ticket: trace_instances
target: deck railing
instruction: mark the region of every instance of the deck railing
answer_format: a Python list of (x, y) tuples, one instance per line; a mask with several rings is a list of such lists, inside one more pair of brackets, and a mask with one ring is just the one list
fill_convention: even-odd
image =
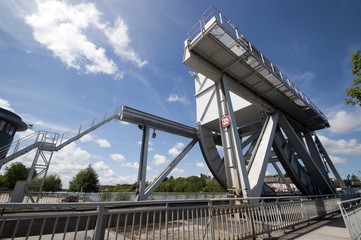
[(340, 202), (340, 209), (346, 226), (348, 230), (350, 235), (350, 239), (354, 240), (355, 239), (360, 239), (361, 237), (361, 198), (357, 198), (355, 199), (348, 200)]
[(317, 107), (308, 97), (304, 95), (302, 91), (293, 84), (291, 80), (283, 73), (269, 60), (244, 36), (239, 32), (237, 28), (233, 25), (231, 21), (226, 18), (219, 10), (212, 6), (203, 14), (201, 18), (188, 33), (188, 40), (191, 41), (196, 39), (199, 34), (203, 34), (207, 29), (207, 23), (211, 21), (212, 18), (215, 18), (217, 22), (222, 28), (226, 32), (234, 39), (235, 43), (239, 44), (251, 54), (255, 58), (267, 68), (269, 72), (273, 73), (276, 78), (278, 79), (286, 86), (296, 95), (301, 99), (304, 104), (307, 105), (321, 117), (324, 121), (328, 123), (327, 117)]
[(120, 202), (86, 203), (31, 204), (0, 204), (2, 211), (0, 218), (0, 238), (28, 238), (32, 236), (44, 239), (133, 239), (243, 239), (255, 237), (264, 234), (271, 234), (273, 230), (283, 229), (324, 216), (339, 210), (337, 202), (341, 201), (341, 196), (331, 196), (312, 198), (299, 197), (287, 198), (271, 198), (251, 199), (251, 202), (260, 201), (256, 204), (250, 203), (250, 199), (208, 199), (197, 200)]

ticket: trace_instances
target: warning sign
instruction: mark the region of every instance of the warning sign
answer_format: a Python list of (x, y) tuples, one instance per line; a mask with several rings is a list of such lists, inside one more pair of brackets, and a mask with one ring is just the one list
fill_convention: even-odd
[(221, 120), (221, 124), (223, 127), (227, 127), (230, 125), (230, 121), (231, 122), (229, 117), (228, 116), (224, 116)]

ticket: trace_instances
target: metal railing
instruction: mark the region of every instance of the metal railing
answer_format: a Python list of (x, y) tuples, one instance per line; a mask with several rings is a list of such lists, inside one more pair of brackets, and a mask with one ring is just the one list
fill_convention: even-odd
[(251, 199), (261, 201), (256, 204), (247, 203), (249, 199), (229, 199), (166, 201), (116, 202), (92, 203), (25, 204), (0, 204), (0, 208), (3, 209), (0, 219), (0, 238), (28, 238), (32, 236), (48, 239), (61, 238), (66, 239), (169, 239), (244, 239), (270, 233), (275, 230), (284, 229), (313, 219), (322, 217), (327, 214), (339, 210), (337, 202), (341, 200), (341, 196), (331, 196), (333, 197), (312, 199), (299, 197), (287, 198), (269, 198)]
[(350, 235), (350, 239), (360, 239), (361, 237), (361, 198), (355, 198), (357, 199), (353, 199), (340, 202), (339, 206), (346, 226), (348, 230)]
[(202, 15), (201, 21), (200, 19), (188, 33), (188, 40), (192, 41), (192, 40), (196, 39), (199, 34), (205, 33), (207, 23), (213, 18), (215, 18), (217, 22), (222, 28), (225, 31), (233, 38), (236, 43), (241, 45), (245, 49), (256, 59), (263, 64), (266, 69), (270, 72), (279, 80), (285, 85), (307, 105), (312, 109), (326, 122), (328, 122), (327, 118), (316, 106), (308, 97), (304, 95), (300, 89), (296, 87), (288, 77), (284, 74), (269, 60), (245, 37), (240, 33), (239, 33), (237, 28), (217, 9), (212, 6)]
[(34, 148), (38, 146), (40, 146), (40, 144), (48, 144), (52, 146), (54, 146), (58, 143), (59, 134), (57, 133), (45, 131), (38, 131), (31, 134), (13, 142), (0, 148), (0, 155), (7, 153), (8, 156), (16, 153), (27, 148), (27, 147), (34, 146)]
[(110, 119), (114, 118), (119, 114), (121, 110), (121, 106), (119, 106), (109, 110), (104, 113), (97, 116), (83, 123), (78, 126), (73, 128), (66, 132), (62, 134), (61, 133), (60, 140), (58, 144), (59, 145), (60, 145), (69, 140), (81, 134), (86, 132), (87, 130), (91, 129), (100, 124), (101, 124), (108, 119)]
[[(41, 145), (48, 147), (52, 147), (51, 151), (52, 150), (57, 151), (63, 147), (67, 144), (75, 140), (114, 118), (119, 114), (121, 110), (121, 106), (119, 106), (109, 110), (106, 112), (95, 117), (64, 133), (60, 135), (59, 133), (44, 131), (38, 131), (31, 134), (0, 148), (0, 156), (7, 153), (7, 157), (13, 155), (22, 151), (25, 153)], [(1, 165), (6, 163), (8, 161), (0, 161)]]

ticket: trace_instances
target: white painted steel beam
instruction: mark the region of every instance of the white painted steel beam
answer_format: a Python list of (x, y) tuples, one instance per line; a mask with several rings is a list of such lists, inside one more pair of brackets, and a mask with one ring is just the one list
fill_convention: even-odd
[(228, 81), (227, 77), (223, 74), (221, 81), (215, 83), (219, 117), (220, 121), (223, 117), (229, 117), (230, 122), (228, 126), (222, 126), (221, 121), (220, 122), (220, 130), (222, 139), (222, 143), (224, 155), (224, 161), (226, 173), (228, 191), (230, 195), (234, 195), (236, 197), (241, 197), (239, 196), (247, 197), (251, 196), (250, 188), (245, 163), (243, 156), (240, 137), (238, 131), (231, 100), (227, 81)]
[(172, 171), (178, 164), (188, 153), (198, 141), (198, 139), (193, 139), (177, 156), (163, 171), (149, 186), (146, 190), (144, 194), (140, 196), (139, 200), (146, 200), (153, 192), (163, 181)]
[(321, 142), (315, 132), (314, 134), (315, 142), (318, 148), (321, 155), (323, 156), (334, 175), (341, 186), (342, 191), (347, 189), (347, 187), (342, 179), (339, 174), (332, 161), (326, 151)]
[(326, 178), (328, 178), (328, 173), (325, 164), (321, 158), (320, 154), (315, 143), (311, 132), (307, 130), (304, 130), (303, 132), (304, 138), (305, 140), (309, 151), (315, 164), (317, 165), (319, 169), (321, 174)]
[(278, 166), (276, 162), (272, 162), (273, 167), (274, 167), (278, 174), (282, 179), (284, 183), (285, 183), (287, 187), (290, 192), (294, 193), (294, 191), (290, 185), (290, 184), (287, 180), (282, 172)]
[(281, 127), (287, 136), (289, 142), (298, 154), (298, 155), (302, 160), (308, 172), (316, 182), (322, 194), (332, 194), (336, 192), (332, 185), (328, 177), (324, 176), (321, 169), (318, 166), (313, 159), (303, 143), (296, 133), (291, 125), (284, 115), (280, 113), (279, 122)]
[(140, 154), (140, 158), (138, 170), (138, 175), (136, 193), (136, 199), (134, 200), (143, 200), (145, 192), (146, 173), (147, 167), (148, 150), (149, 136), (149, 127), (150, 126), (146, 125), (142, 127), (143, 132), (142, 137), (142, 141)]
[(248, 176), (252, 193), (252, 197), (260, 197), (262, 193), (262, 189), (265, 175), (271, 151), (273, 141), (276, 127), (278, 122), (278, 114), (276, 113), (269, 116), (266, 120), (263, 128), (257, 142), (256, 147), (253, 153), (250, 161), (248, 165), (249, 171)]

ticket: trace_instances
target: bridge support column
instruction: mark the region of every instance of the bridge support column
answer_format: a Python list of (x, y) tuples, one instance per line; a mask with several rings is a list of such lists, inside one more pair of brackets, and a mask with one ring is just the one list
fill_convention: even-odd
[(163, 181), (172, 171), (177, 165), (188, 153), (198, 141), (198, 139), (193, 139), (177, 156), (159, 176), (151, 183), (147, 189), (146, 189), (144, 194), (140, 196), (139, 200), (146, 200), (153, 192)]
[(249, 163), (247, 167), (251, 190), (252, 190), (252, 197), (261, 197), (264, 181), (265, 176), (272, 145), (278, 121), (278, 113), (273, 114), (268, 116), (265, 122), (257, 142), (256, 146)]
[(280, 114), (279, 122), (280, 120), (280, 126), (287, 136), (288, 137), (288, 141), (292, 146), (298, 154), (305, 166), (307, 171), (315, 181), (318, 187), (322, 194), (331, 194), (335, 193), (334, 189), (328, 177), (323, 174), (324, 168), (320, 169), (319, 165), (315, 161), (307, 149), (303, 141), (298, 136), (292, 126), (283, 114)]
[[(219, 124), (224, 155), (224, 160), (227, 182), (228, 195), (235, 197), (250, 197), (250, 187), (246, 169), (244, 157), (242, 151), (241, 140), (237, 128), (237, 124), (232, 105), (228, 83), (227, 75), (223, 75), (219, 81), (215, 83), (219, 119), (220, 123)], [(229, 117), (230, 122), (228, 126), (222, 126), (221, 121), (222, 117)]]
[(339, 174), (330, 158), (322, 144), (316, 134), (317, 133), (313, 133), (315, 140), (316, 145), (319, 150), (319, 151), (321, 155), (325, 160), (339, 183), (341, 185), (341, 189), (344, 190), (348, 189), (347, 188), (347, 187), (342, 179)]
[(136, 196), (135, 200), (138, 201), (144, 199), (145, 187), (146, 177), (147, 163), (148, 153), (149, 133), (149, 125), (146, 125), (142, 126), (143, 133), (142, 138), (142, 143), (141, 148), (139, 165), (138, 172), (138, 178), (137, 183)]

